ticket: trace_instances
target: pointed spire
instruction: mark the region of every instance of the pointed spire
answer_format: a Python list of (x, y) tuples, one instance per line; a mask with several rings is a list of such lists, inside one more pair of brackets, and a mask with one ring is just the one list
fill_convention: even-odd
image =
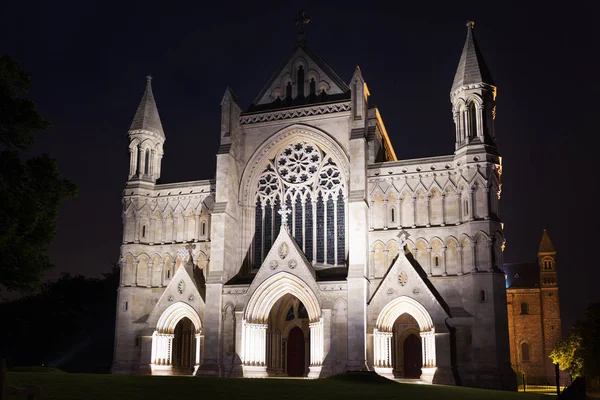
[(538, 254), (547, 253), (554, 253), (556, 252), (554, 247), (551, 241), (546, 229), (544, 229), (542, 238), (540, 244)]
[(164, 138), (164, 133), (163, 129), (152, 90), (151, 84), (152, 76), (146, 76), (147, 81), (146, 88), (129, 130), (131, 131), (136, 130), (144, 130), (152, 132)]
[(466, 40), (455, 76), (451, 91), (451, 94), (461, 87), (467, 85), (479, 83), (484, 83), (495, 86), (494, 82), (482, 56), (473, 33), (474, 27), (474, 21), (467, 21), (467, 35)]

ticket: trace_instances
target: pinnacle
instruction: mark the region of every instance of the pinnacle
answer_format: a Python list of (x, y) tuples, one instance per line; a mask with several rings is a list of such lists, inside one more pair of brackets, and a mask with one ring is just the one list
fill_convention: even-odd
[(153, 77), (149, 75), (146, 78), (146, 88), (139, 105), (129, 130), (131, 131), (136, 130), (145, 130), (156, 134), (164, 138), (164, 132), (155, 101), (152, 90), (151, 82)]
[(471, 21), (466, 22), (467, 31), (467, 35), (452, 87), (451, 94), (463, 86), (478, 83), (484, 83), (495, 86), (494, 82), (489, 71), (478, 46), (473, 33), (475, 22)]

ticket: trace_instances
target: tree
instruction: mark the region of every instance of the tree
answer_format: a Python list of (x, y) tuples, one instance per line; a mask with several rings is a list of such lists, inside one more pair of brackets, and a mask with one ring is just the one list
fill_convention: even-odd
[(583, 360), (581, 348), (583, 340), (579, 327), (577, 325), (572, 328), (567, 336), (560, 339), (556, 344), (549, 356), (554, 364), (558, 364), (561, 371), (569, 370), (571, 375), (574, 379), (583, 375)]
[(49, 128), (50, 124), (41, 117), (37, 111), (35, 103), (25, 98), (31, 83), (29, 76), (24, 72), (16, 62), (5, 55), (0, 58), (0, 227), (0, 284), (10, 290), (32, 290), (38, 288), (43, 278), (44, 272), (52, 267), (47, 251), (47, 247), (55, 237), (57, 229), (56, 221), (59, 208), (63, 200), (74, 198), (78, 192), (76, 186), (68, 180), (62, 177), (55, 159), (46, 154), (39, 155), (25, 160), (24, 151), (30, 148), (34, 141), (34, 134)]
[(576, 322), (567, 336), (558, 341), (554, 349), (549, 356), (553, 363), (558, 363), (561, 370), (565, 370), (569, 369), (572, 377), (576, 378), (581, 376), (585, 376), (587, 380), (595, 379), (597, 382), (600, 375), (600, 303), (593, 303), (587, 308), (584, 319)]

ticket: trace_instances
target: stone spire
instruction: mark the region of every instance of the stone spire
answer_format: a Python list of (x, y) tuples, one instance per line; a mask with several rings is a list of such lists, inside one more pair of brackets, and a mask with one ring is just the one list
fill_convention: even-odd
[(544, 229), (538, 252), (538, 254), (556, 253), (556, 251), (551, 241), (546, 229)]
[(495, 87), (495, 84), (480, 51), (474, 36), (474, 21), (467, 21), (467, 35), (465, 43), (455, 76), (451, 91), (452, 93), (464, 86), (479, 83), (484, 83)]
[(163, 129), (152, 90), (151, 83), (152, 77), (147, 75), (147, 81), (146, 88), (129, 130), (131, 131), (140, 130), (144, 130), (158, 135), (163, 138), (165, 137)]

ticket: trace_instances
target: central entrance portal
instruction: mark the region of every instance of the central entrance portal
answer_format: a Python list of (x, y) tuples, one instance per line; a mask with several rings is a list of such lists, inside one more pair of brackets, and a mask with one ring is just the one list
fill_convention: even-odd
[(303, 331), (298, 327), (294, 327), (289, 334), (287, 344), (287, 375), (290, 377), (302, 377), (305, 373), (305, 341)]
[(292, 294), (285, 294), (273, 306), (269, 315), (267, 335), (267, 369), (270, 376), (306, 377), (308, 373), (308, 360), (311, 346), (307, 343), (310, 335), (308, 314), (302, 302)]
[(172, 354), (172, 364), (174, 368), (189, 369), (194, 369), (196, 350), (195, 329), (192, 321), (187, 318), (182, 318), (177, 324), (174, 331)]
[(421, 339), (414, 334), (410, 334), (404, 339), (403, 351), (404, 378), (411, 379), (419, 379), (421, 375), (422, 358)]

